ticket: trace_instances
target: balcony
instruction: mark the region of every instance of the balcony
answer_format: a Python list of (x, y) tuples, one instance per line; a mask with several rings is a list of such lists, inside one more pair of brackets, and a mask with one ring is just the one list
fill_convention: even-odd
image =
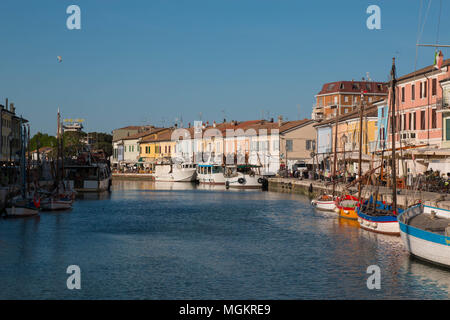
[(440, 98), (436, 100), (436, 103), (437, 111), (444, 112), (450, 112), (450, 106), (447, 99)]

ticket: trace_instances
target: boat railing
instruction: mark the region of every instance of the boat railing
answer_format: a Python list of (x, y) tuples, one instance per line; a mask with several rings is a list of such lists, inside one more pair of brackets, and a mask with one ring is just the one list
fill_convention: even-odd
[(410, 219), (422, 213), (423, 213), (423, 204), (418, 204), (408, 208), (401, 213), (400, 214), (398, 217), (398, 220), (403, 223), (406, 224), (407, 224)]

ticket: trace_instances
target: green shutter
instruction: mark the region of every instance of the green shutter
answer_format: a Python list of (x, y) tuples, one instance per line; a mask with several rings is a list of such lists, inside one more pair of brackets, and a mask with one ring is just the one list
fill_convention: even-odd
[(446, 118), (446, 140), (449, 141), (450, 141), (450, 118)]

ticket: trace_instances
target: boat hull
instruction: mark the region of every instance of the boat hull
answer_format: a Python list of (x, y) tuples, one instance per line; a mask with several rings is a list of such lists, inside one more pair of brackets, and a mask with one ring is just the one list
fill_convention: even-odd
[(27, 217), (36, 216), (39, 214), (39, 210), (35, 208), (21, 207), (16, 207), (12, 206), (14, 207), (7, 207), (6, 210), (6, 217), (8, 218), (21, 217)]
[(71, 208), (72, 206), (72, 201), (70, 200), (59, 200), (51, 199), (49, 200), (42, 200), (40, 206), (42, 210), (46, 210), (50, 211), (57, 210), (66, 210)]
[(226, 178), (226, 184), (231, 188), (256, 189), (258, 189), (262, 187), (262, 177), (258, 175), (250, 176), (251, 175), (238, 174), (238, 176), (229, 178)]
[(450, 211), (443, 209), (426, 206), (417, 205), (410, 208), (400, 215), (399, 220), (400, 231), (402, 240), (406, 248), (410, 254), (422, 260), (445, 267), (450, 268), (450, 237), (421, 229), (408, 225), (405, 218), (420, 214), (426, 214), (432, 211), (435, 211), (438, 217), (439, 215), (448, 219), (450, 218)]
[[(324, 211), (335, 211), (336, 208), (336, 204), (334, 200), (327, 200), (325, 200), (315, 199), (311, 201), (311, 203), (316, 209)], [(332, 196), (328, 196), (330, 197), (332, 198)]]
[(376, 216), (372, 216), (364, 214), (357, 210), (358, 220), (361, 228), (365, 230), (377, 233), (396, 236), (400, 236), (399, 224), (396, 216), (384, 216), (380, 217)]
[(339, 211), (339, 217), (346, 219), (354, 220), (358, 220), (358, 216), (356, 208), (356, 204), (355, 206), (349, 206), (344, 202), (348, 201), (352, 201), (356, 203), (355, 204), (359, 201), (358, 200), (357, 198), (350, 195), (348, 195), (342, 198), (338, 198), (336, 202), (336, 207)]

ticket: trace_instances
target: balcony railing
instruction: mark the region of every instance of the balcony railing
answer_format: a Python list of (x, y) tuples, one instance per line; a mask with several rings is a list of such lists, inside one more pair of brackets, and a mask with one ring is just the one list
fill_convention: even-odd
[(440, 98), (436, 100), (436, 103), (437, 111), (450, 111), (450, 107), (449, 103), (446, 99)]

